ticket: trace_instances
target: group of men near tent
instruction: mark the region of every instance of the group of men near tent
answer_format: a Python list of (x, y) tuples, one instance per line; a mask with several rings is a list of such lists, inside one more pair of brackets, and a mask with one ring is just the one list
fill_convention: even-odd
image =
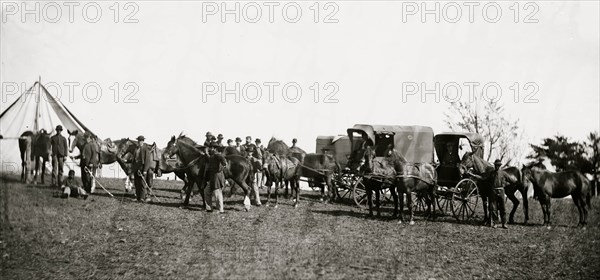
[(67, 197), (72, 196), (74, 197), (81, 196), (86, 199), (89, 193), (93, 192), (93, 185), (92, 178), (90, 173), (95, 174), (95, 170), (99, 166), (100, 158), (100, 148), (96, 142), (91, 140), (91, 135), (86, 136), (87, 143), (79, 156), (82, 178), (82, 187), (78, 184), (74, 177), (75, 173), (74, 170), (70, 170), (67, 178), (63, 180), (64, 163), (69, 152), (67, 140), (62, 134), (63, 128), (60, 124), (55, 128), (56, 134), (50, 138), (50, 142), (52, 154), (52, 185), (60, 186), (63, 192), (62, 196)]

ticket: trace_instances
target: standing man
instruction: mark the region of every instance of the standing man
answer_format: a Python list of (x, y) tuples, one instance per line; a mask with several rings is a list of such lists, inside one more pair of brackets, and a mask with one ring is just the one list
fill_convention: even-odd
[(493, 228), (496, 228), (495, 222), (498, 220), (498, 211), (500, 215), (500, 220), (502, 224), (502, 228), (507, 229), (506, 223), (505, 198), (505, 193), (504, 188), (507, 184), (511, 184), (507, 180), (505, 172), (500, 170), (502, 163), (500, 159), (496, 159), (494, 163), (495, 171), (493, 183), (492, 187), (493, 187), (489, 202), (490, 210), (491, 224)]
[(67, 140), (64, 136), (60, 135), (63, 130), (62, 125), (57, 125), (55, 131), (56, 129), (56, 134), (50, 138), (51, 145), (52, 157), (52, 185), (62, 186), (63, 172), (64, 161), (68, 153), (68, 149)]
[(506, 223), (506, 215), (504, 202), (505, 196), (504, 186), (510, 183), (505, 172), (500, 169), (502, 163), (500, 159), (494, 161), (494, 171), (480, 175), (474, 174), (469, 171), (469, 175), (482, 183), (482, 185), (491, 187), (488, 197), (488, 206), (484, 203), (483, 208), (488, 207), (489, 211), (488, 221), (491, 227), (496, 228), (495, 221), (498, 221), (498, 209), (500, 213), (500, 219), (502, 224), (502, 228), (507, 228)]
[(205, 136), (206, 136), (206, 139), (203, 145), (205, 147), (206, 147), (210, 146), (211, 140), (212, 142), (214, 137), (213, 134), (211, 132), (207, 132)]
[(295, 148), (296, 147), (297, 139), (295, 138), (293, 138), (292, 142), (292, 146), (289, 148)]
[(150, 198), (146, 198), (146, 183), (149, 188), (152, 187), (153, 174), (152, 165), (153, 161), (152, 152), (149, 146), (145, 142), (145, 137), (141, 135), (137, 137), (138, 143), (138, 147), (135, 153), (134, 161), (132, 166), (132, 170), (134, 174), (134, 182), (136, 190), (136, 197), (139, 202), (149, 202)]
[(223, 202), (223, 197), (222, 190), (225, 185), (225, 178), (223, 170), (227, 166), (227, 162), (225, 158), (222, 154), (218, 152), (216, 144), (212, 144), (209, 148), (209, 156), (208, 167), (207, 172), (209, 180), (209, 186), (205, 189), (206, 209), (208, 212), (212, 212), (212, 199), (213, 191), (216, 197), (219, 209), (219, 213), (224, 213)]
[(450, 166), (454, 167), (460, 162), (460, 158), (455, 150), (455, 146), (459, 144), (455, 142), (447, 142), (446, 146), (446, 150), (444, 154), (444, 156), (441, 160), (441, 164), (445, 166)]
[(227, 142), (227, 146), (230, 147), (235, 147), (234, 141), (232, 139), (228, 139)]
[(92, 175), (94, 174), (99, 162), (99, 156), (100, 150), (98, 144), (94, 140), (91, 134), (86, 132), (84, 136), (86, 143), (81, 154), (81, 159), (80, 163), (82, 178), (82, 182), (84, 190), (89, 193), (93, 193), (92, 182)]
[(242, 151), (246, 152), (249, 157), (251, 155), (249, 155), (251, 147), (249, 146), (253, 145), (251, 136), (246, 136), (245, 140), (246, 142), (241, 147), (241, 151)]
[(236, 146), (235, 144), (236, 151), (237, 149), (239, 153), (240, 152), (243, 150), (241, 145), (240, 145), (242, 141), (240, 137), (236, 137), (235, 142)]
[(217, 138), (216, 143), (218, 147), (224, 147), (224, 144), (222, 142), (224, 138), (222, 134), (218, 134)]

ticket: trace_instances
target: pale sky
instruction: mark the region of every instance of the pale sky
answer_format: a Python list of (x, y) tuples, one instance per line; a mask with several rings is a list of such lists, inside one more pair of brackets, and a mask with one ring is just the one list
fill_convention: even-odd
[[(314, 23), (314, 1), (298, 2), (303, 12), (298, 23), (288, 23), (282, 15), (283, 2), (274, 7), (274, 23), (269, 22), (265, 2), (257, 2), (263, 14), (258, 23), (250, 23), (254, 6), (247, 8), (248, 15), (236, 23), (231, 15), (222, 23), (218, 13), (202, 20), (203, 5), (195, 1), (154, 1), (136, 2), (138, 9), (133, 16), (139, 23), (123, 23), (124, 17), (135, 10), (119, 6), (119, 24), (115, 22), (113, 1), (101, 2), (102, 16), (97, 23), (87, 23), (82, 15), (82, 5), (74, 7), (74, 23), (69, 23), (67, 6), (62, 6), (62, 16), (57, 23), (47, 22), (54, 17), (54, 7), (45, 7), (42, 1), (40, 23), (36, 23), (33, 15), (28, 15), (22, 24), (21, 9), (14, 15), (2, 0), (1, 53), (1, 83), (25, 83), (28, 88), (41, 76), (44, 84), (52, 82), (62, 85), (62, 102), (85, 124), (102, 138), (135, 137), (143, 133), (149, 141), (164, 147), (171, 136), (182, 131), (202, 143), (206, 131), (225, 134), (226, 139), (250, 135), (267, 141), (273, 134), (289, 142), (295, 137), (299, 139), (299, 146), (314, 153), (316, 136), (342, 134), (355, 123), (431, 126), (436, 133), (449, 130), (443, 124), (444, 113), (450, 104), (445, 101), (436, 102), (432, 95), (423, 103), (419, 94), (402, 99), (403, 83), (425, 83), (431, 89), (437, 81), (443, 86), (449, 83), (498, 83), (503, 91), (501, 100), (511, 117), (519, 119), (528, 140), (537, 142), (558, 133), (583, 141), (589, 132), (600, 129), (600, 88), (599, 1), (536, 2), (539, 9), (533, 16), (539, 23), (523, 23), (524, 17), (534, 10), (520, 6), (519, 23), (513, 22), (512, 2), (499, 2), (503, 14), (497, 23), (489, 23), (481, 16), (481, 6), (475, 8), (474, 23), (469, 22), (464, 14), (459, 23), (435, 22), (431, 15), (423, 24), (418, 14), (402, 20), (402, 3), (387, 1), (352, 1), (336, 2), (326, 10), (322, 1), (320, 6), (319, 23)], [(241, 86), (259, 84), (264, 95), (256, 104), (242, 100), (236, 104), (230, 94), (224, 103), (217, 94), (202, 101), (203, 83), (223, 83), (231, 90), (238, 81)], [(534, 98), (540, 102), (524, 104), (522, 100), (529, 91), (521, 88), (521, 102), (515, 103), (510, 87), (517, 81), (520, 85), (533, 82), (540, 88)], [(123, 103), (129, 90), (121, 89), (118, 103), (110, 86), (117, 82), (122, 86), (130, 81), (138, 86), (137, 103)], [(295, 81), (303, 90), (298, 103), (285, 102), (282, 97), (282, 85)], [(82, 91), (83, 83), (98, 82), (103, 93), (97, 103), (85, 102)], [(333, 88), (322, 88), (329, 81), (338, 86), (337, 103), (325, 104), (322, 100)], [(18, 94), (2, 92), (1, 111), (17, 98)], [(281, 83), (275, 89), (274, 102), (269, 102), (265, 83)], [(311, 87), (316, 81), (321, 85), (321, 101), (315, 104)], [(73, 100), (69, 100), (66, 83), (78, 82)], [(324, 17), (338, 8), (333, 17), (339, 23), (323, 23)], [(467, 87), (461, 87), (466, 101)], [(243, 8), (248, 2), (239, 2)], [(232, 9), (235, 2), (228, 2)]]

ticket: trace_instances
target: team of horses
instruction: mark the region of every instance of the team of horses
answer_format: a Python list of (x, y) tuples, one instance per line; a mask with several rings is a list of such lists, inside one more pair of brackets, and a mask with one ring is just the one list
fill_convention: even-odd
[[(260, 172), (266, 174), (267, 198), (267, 206), (271, 203), (271, 189), (274, 185), (275, 202), (274, 207), (278, 207), (278, 190), (284, 186), (291, 186), (294, 207), (298, 207), (300, 190), (299, 183), (301, 176), (321, 187), (321, 200), (333, 201), (340, 196), (333, 176), (342, 172), (342, 168), (332, 155), (306, 153), (298, 148), (289, 146), (283, 141), (272, 138), (259, 160), (253, 160), (251, 155), (231, 147), (221, 147), (217, 149), (225, 155), (227, 163), (224, 173), (232, 188), (237, 185), (242, 189), (244, 197), (243, 204), (245, 210), (249, 211), (251, 196), (256, 206), (262, 205), (254, 175)], [(380, 190), (389, 189), (394, 201), (394, 210), (393, 215), (403, 221), (404, 195), (406, 198), (410, 224), (414, 223), (414, 213), (411, 196), (415, 193), (426, 201), (428, 216), (435, 220), (436, 182), (437, 178), (435, 166), (428, 163), (408, 163), (401, 154), (394, 150), (384, 161), (375, 157), (375, 147), (363, 147), (352, 151), (346, 169), (363, 175), (361, 179), (367, 192), (369, 215), (373, 216), (373, 207), (380, 216)], [(544, 225), (550, 226), (550, 207), (552, 198), (562, 198), (571, 195), (580, 215), (578, 226), (585, 226), (590, 205), (590, 181), (579, 171), (570, 171), (554, 173), (546, 170), (544, 164), (532, 163), (521, 168), (509, 167), (500, 170), (508, 177), (503, 186), (506, 194), (513, 204), (509, 217), (509, 223), (514, 223), (514, 215), (520, 203), (515, 194), (519, 190), (523, 199), (524, 223), (529, 221), (527, 191), (528, 181), (533, 186), (535, 197), (539, 200), (544, 216)], [(158, 155), (154, 171), (157, 175), (173, 173), (185, 183), (181, 192), (185, 194), (183, 205), (188, 206), (195, 186), (199, 189), (204, 202), (204, 189), (208, 182), (205, 173), (209, 158), (204, 147), (185, 135), (173, 136), (163, 150), (152, 144)], [(101, 140), (93, 134), (85, 135), (76, 131), (68, 131), (70, 153), (77, 147), (81, 152), (89, 137), (101, 147), (100, 164), (109, 164), (117, 162), (127, 175), (127, 183), (133, 176), (130, 171), (132, 158), (138, 147), (138, 142), (125, 138), (113, 141), (109, 139)], [(34, 174), (35, 181), (41, 167), (41, 182), (44, 183), (45, 165), (51, 155), (50, 134), (43, 130), (37, 133), (29, 131), (22, 134), (19, 141), (22, 163), (22, 180), (27, 180), (29, 173)], [(495, 170), (491, 164), (472, 153), (466, 153), (457, 167), (462, 177), (472, 171), (479, 175)], [(491, 184), (478, 183), (478, 191), (484, 202), (484, 221), (488, 219), (487, 201), (493, 187)], [(384, 165), (389, 169), (389, 176), (381, 176), (373, 175), (373, 170)], [(30, 168), (32, 162), (35, 162), (35, 169)], [(374, 206), (372, 199), (373, 194), (376, 201)]]

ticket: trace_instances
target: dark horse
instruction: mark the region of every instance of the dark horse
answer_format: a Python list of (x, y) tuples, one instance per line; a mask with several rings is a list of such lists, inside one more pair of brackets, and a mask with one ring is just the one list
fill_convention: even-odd
[(540, 163), (536, 163), (527, 166), (523, 165), (522, 170), (523, 180), (527, 180), (531, 182), (539, 200), (544, 216), (544, 226), (550, 226), (551, 198), (563, 198), (570, 194), (579, 212), (579, 221), (578, 226), (583, 226), (587, 225), (587, 219), (588, 211), (586, 207), (590, 205), (590, 182), (583, 174), (577, 171), (567, 171), (554, 173), (547, 171), (544, 165)]
[[(511, 201), (513, 205), (512, 209), (509, 215), (509, 224), (514, 224), (514, 215), (520, 203), (518, 198), (516, 198), (515, 194), (517, 190), (520, 192), (523, 199), (524, 222), (525, 224), (529, 221), (528, 210), (528, 204), (527, 189), (522, 178), (521, 171), (516, 167), (508, 167), (501, 169), (508, 176), (505, 176), (509, 184), (504, 185), (505, 194)], [(473, 168), (478, 175), (487, 174), (495, 170), (492, 164), (489, 163), (471, 152), (464, 155), (459, 165), (459, 168), (461, 176), (465, 175), (469, 169)], [(487, 222), (489, 217), (488, 210), (488, 197), (491, 193), (493, 183), (490, 180), (477, 185), (482, 185), (479, 189), (483, 204), (484, 214), (484, 222)]]
[[(362, 183), (366, 192), (369, 211), (369, 216), (373, 216), (373, 200), (372, 202), (373, 192), (375, 195), (375, 201), (377, 216), (381, 216), (380, 209), (380, 191), (384, 189), (389, 189), (392, 195), (394, 202), (394, 210), (393, 217), (398, 217), (398, 211), (399, 199), (396, 190), (395, 178), (396, 172), (393, 163), (386, 161), (380, 161), (384, 158), (375, 158), (375, 149), (370, 146), (365, 146), (352, 152), (348, 164), (348, 168), (352, 171), (362, 175), (360, 181), (357, 183)], [(374, 172), (376, 164), (378, 170)]]
[[(31, 131), (27, 131), (22, 134), (19, 139), (19, 146), (22, 163), (22, 172), (21, 179), (27, 183), (30, 173), (34, 175), (34, 183), (36, 182), (38, 173), (41, 166), (41, 183), (44, 184), (45, 180), (46, 163), (49, 161), (51, 153), (50, 134), (43, 129), (42, 129), (36, 134)], [(33, 162), (35, 162), (35, 169), (29, 170)], [(39, 161), (41, 157), (42, 161)]]
[(267, 151), (263, 155), (263, 161), (266, 166), (264, 170), (267, 176), (267, 180), (266, 184), (267, 188), (267, 203), (268, 205), (271, 195), (271, 188), (274, 183), (275, 185), (275, 207), (277, 207), (278, 201), (278, 191), (282, 184), (290, 184), (292, 189), (292, 193), (295, 193), (294, 207), (297, 207), (299, 202), (299, 179), (298, 175), (300, 166), (300, 161), (294, 157), (276, 157)]
[[(289, 147), (284, 141), (271, 138), (266, 150), (279, 158), (289, 158), (294, 157), (298, 159), (302, 159), (297, 173), (298, 177), (304, 177), (320, 185), (321, 189), (321, 196), (320, 200), (323, 201), (325, 197), (325, 186), (327, 186), (330, 202), (334, 201), (336, 196), (340, 198), (337, 188), (333, 181), (334, 173), (342, 170), (333, 156), (321, 154), (305, 154), (297, 153), (294, 149), (290, 149)], [(299, 197), (297, 193), (295, 197)]]
[[(159, 160), (157, 166), (153, 170), (159, 178), (164, 174), (173, 173), (185, 183), (181, 191), (182, 197), (188, 187), (193, 187), (193, 184), (187, 179), (185, 171), (180, 160), (176, 158), (174, 163), (167, 158), (164, 153), (164, 149), (156, 148)], [(117, 158), (125, 163), (127, 166), (131, 167), (131, 160), (139, 146), (137, 142), (129, 139), (130, 138), (125, 138), (112, 142), (118, 147)], [(133, 176), (133, 174), (129, 174), (131, 169), (125, 170), (129, 178)]]
[[(100, 146), (100, 166), (104, 164), (110, 164), (117, 162), (126, 175), (126, 190), (130, 190), (132, 185), (131, 182), (131, 166), (130, 159), (133, 157), (137, 144), (127, 138), (113, 141), (109, 139), (102, 141), (96, 135), (91, 135), (93, 140)], [(86, 143), (85, 134), (76, 130), (74, 131), (69, 131), (70, 153), (71, 154), (76, 147), (81, 153)]]
[[(201, 151), (195, 141), (181, 134), (179, 137), (172, 136), (164, 152), (165, 156), (169, 158), (176, 155), (186, 168), (186, 176), (200, 187), (202, 196), (204, 188), (206, 184), (205, 172), (208, 164), (208, 155)], [(243, 189), (244, 193), (244, 205), (247, 212), (250, 208), (250, 188), (247, 182), (249, 182), (252, 168), (250, 162), (244, 157), (236, 155), (230, 155), (225, 157), (227, 161), (227, 165), (224, 171), (225, 177), (231, 179)], [(188, 205), (191, 192), (191, 186), (187, 190), (184, 205)], [(257, 206), (261, 206), (258, 190), (255, 188), (255, 202)]]

